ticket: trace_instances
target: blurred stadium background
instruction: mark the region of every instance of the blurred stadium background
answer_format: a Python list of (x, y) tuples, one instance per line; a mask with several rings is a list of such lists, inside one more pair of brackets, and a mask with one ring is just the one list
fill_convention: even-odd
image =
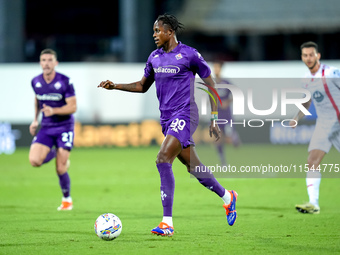
[[(200, 0), (116, 0), (108, 1), (100, 0), (91, 2), (58, 0), (0, 0), (0, 85), (1, 89), (0, 112), (0, 153), (12, 153), (16, 146), (29, 146), (31, 138), (28, 132), (28, 127), (33, 117), (33, 92), (30, 86), (30, 79), (41, 72), (38, 62), (40, 51), (45, 48), (54, 48), (57, 52), (60, 63), (56, 70), (72, 78), (76, 90), (78, 102), (76, 137), (75, 146), (134, 146), (158, 143), (162, 140), (158, 124), (159, 112), (154, 87), (144, 96), (120, 92), (108, 92), (95, 88), (100, 81), (108, 79), (118, 82), (130, 82), (142, 78), (144, 65), (148, 56), (155, 48), (152, 36), (152, 25), (158, 15), (166, 12), (176, 15), (185, 26), (185, 31), (177, 37), (180, 41), (198, 49), (209, 63), (218, 60), (226, 63), (222, 71), (225, 78), (299, 78), (307, 71), (300, 59), (300, 44), (311, 39), (319, 44), (323, 62), (340, 67), (340, 48), (338, 47), (340, 38), (340, 6), (337, 0), (291, 0), (283, 1), (261, 0), (254, 1), (212, 0), (208, 1)], [(240, 129), (243, 143), (308, 143), (308, 136), (300, 141), (294, 141), (297, 135), (284, 129), (275, 130), (265, 127), (257, 130)], [(298, 132), (310, 132), (311, 121), (306, 122), (307, 128)]]

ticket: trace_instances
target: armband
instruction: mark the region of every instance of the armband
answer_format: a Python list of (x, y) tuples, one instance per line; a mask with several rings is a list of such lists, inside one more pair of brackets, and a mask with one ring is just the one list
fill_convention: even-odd
[(218, 118), (218, 112), (217, 111), (213, 111), (212, 113), (211, 111), (211, 121), (219, 119)]

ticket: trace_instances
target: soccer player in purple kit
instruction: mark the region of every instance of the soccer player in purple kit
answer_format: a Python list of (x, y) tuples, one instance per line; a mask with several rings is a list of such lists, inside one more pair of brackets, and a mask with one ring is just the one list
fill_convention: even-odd
[[(70, 178), (68, 173), (70, 152), (73, 146), (74, 132), (74, 119), (73, 115), (76, 111), (77, 106), (75, 93), (73, 85), (68, 77), (54, 70), (58, 63), (56, 51), (49, 49), (44, 49), (40, 55), (40, 63), (43, 73), (33, 78), (31, 84), (35, 94), (35, 117), (29, 128), (31, 135), (34, 136), (30, 149), (29, 156), (29, 161), (33, 167), (39, 167), (43, 164), (48, 162), (56, 157), (56, 171), (59, 178), (59, 183), (63, 194), (62, 203), (56, 210), (72, 210), (73, 204), (70, 194)], [(41, 111), (42, 112), (41, 129), (37, 132), (39, 124), (38, 118)]]
[[(228, 124), (218, 124), (221, 129), (221, 139), (216, 143), (216, 147), (218, 152), (221, 163), (224, 167), (228, 165), (227, 160), (225, 154), (225, 143), (229, 144), (233, 144), (234, 147), (238, 147), (241, 143), (238, 133), (230, 124), (233, 118), (232, 112), (231, 107), (232, 109), (232, 95), (230, 90), (225, 88), (221, 88), (217, 90), (222, 102), (222, 103), (218, 110), (218, 119), (228, 120)], [(215, 80), (216, 84), (231, 84), (228, 80), (221, 78), (221, 71), (223, 66), (223, 62), (216, 62), (213, 64), (213, 68), (215, 76)]]
[[(234, 190), (229, 191), (222, 187), (210, 171), (202, 172), (195, 172), (196, 167), (202, 169), (206, 169), (199, 159), (195, 151), (192, 135), (197, 127), (198, 123), (198, 109), (194, 99), (193, 93), (189, 92), (194, 90), (194, 80), (196, 72), (201, 77), (206, 84), (215, 87), (214, 82), (210, 75), (211, 71), (209, 67), (203, 58), (195, 49), (177, 41), (176, 33), (184, 27), (174, 15), (165, 14), (159, 16), (155, 22), (153, 28), (153, 37), (158, 48), (151, 53), (147, 61), (144, 71), (144, 75), (140, 81), (128, 84), (120, 84), (114, 83), (108, 80), (102, 82), (97, 86), (110, 90), (115, 89), (132, 92), (145, 93), (155, 80), (160, 112), (161, 112), (160, 121), (165, 138), (158, 153), (156, 161), (156, 165), (160, 175), (160, 179), (161, 183), (160, 187), (163, 210), (163, 217), (162, 221), (158, 226), (150, 231), (154, 234), (164, 236), (172, 236), (174, 232), (172, 213), (173, 201), (175, 185), (175, 181), (172, 169), (172, 164), (176, 157), (187, 167), (188, 172), (195, 176), (201, 184), (221, 197), (224, 202), (228, 224), (232, 226), (236, 219), (237, 214), (235, 209), (236, 205), (237, 194)], [(213, 120), (210, 127), (210, 136), (214, 135), (217, 141), (220, 136), (220, 131), (217, 125), (213, 125)], [(217, 106), (211, 102), (212, 112), (217, 112)], [(217, 114), (212, 114), (213, 119), (217, 119)]]

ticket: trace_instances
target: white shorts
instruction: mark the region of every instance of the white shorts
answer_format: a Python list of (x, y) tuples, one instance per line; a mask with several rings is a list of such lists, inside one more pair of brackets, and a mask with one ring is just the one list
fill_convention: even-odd
[(330, 141), (336, 149), (340, 152), (340, 123), (338, 122), (336, 123), (334, 123), (336, 124), (332, 126), (334, 127), (332, 127), (330, 136), (328, 137)]
[(316, 149), (321, 150), (327, 153), (329, 152), (333, 144), (335, 148), (339, 151), (340, 151), (340, 126), (338, 121), (334, 124), (326, 125), (323, 123), (319, 121), (317, 121), (316, 126), (314, 131), (308, 148), (308, 152), (309, 152)]

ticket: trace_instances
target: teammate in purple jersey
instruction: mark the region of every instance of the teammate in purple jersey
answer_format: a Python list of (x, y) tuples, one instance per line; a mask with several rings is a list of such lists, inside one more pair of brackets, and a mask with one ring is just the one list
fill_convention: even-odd
[[(219, 106), (218, 113), (218, 119), (228, 120), (228, 124), (219, 124), (221, 131), (221, 139), (216, 143), (216, 147), (218, 152), (221, 163), (223, 166), (227, 166), (228, 164), (225, 154), (225, 144), (231, 144), (235, 147), (238, 147), (241, 143), (241, 141), (237, 131), (233, 128), (230, 124), (233, 118), (232, 111), (232, 94), (230, 90), (225, 88), (221, 88), (217, 90), (222, 102), (223, 103)], [(215, 78), (215, 82), (218, 84), (231, 84), (228, 80), (221, 78), (221, 71), (223, 66), (223, 62), (214, 62), (213, 67)]]
[[(62, 203), (57, 209), (60, 210), (72, 210), (73, 204), (70, 194), (70, 178), (68, 173), (70, 152), (73, 146), (74, 132), (74, 118), (72, 114), (76, 112), (76, 98), (74, 89), (72, 83), (68, 77), (55, 71), (55, 68), (58, 64), (56, 51), (49, 49), (44, 49), (40, 55), (40, 63), (43, 73), (33, 78), (31, 84), (35, 94), (35, 117), (29, 128), (31, 135), (34, 136), (30, 149), (29, 156), (29, 160), (32, 166), (39, 167), (43, 164), (48, 162), (56, 157), (56, 169), (59, 179), (59, 183), (63, 194)], [(40, 112), (42, 112), (41, 129), (37, 132), (39, 124), (38, 119)]]
[[(153, 28), (154, 32), (153, 37), (158, 48), (149, 55), (144, 71), (144, 75), (140, 81), (128, 84), (120, 84), (114, 83), (108, 80), (102, 82), (97, 86), (110, 90), (115, 89), (132, 92), (145, 93), (155, 80), (157, 94), (161, 116), (160, 121), (165, 138), (158, 153), (156, 163), (160, 175), (161, 185), (160, 187), (163, 210), (163, 217), (162, 221), (158, 226), (150, 231), (154, 234), (164, 236), (172, 236), (174, 232), (172, 217), (173, 200), (175, 185), (175, 181), (172, 169), (172, 164), (176, 157), (187, 167), (188, 172), (195, 176), (201, 184), (214, 192), (223, 199), (226, 212), (227, 220), (229, 225), (233, 225), (236, 219), (237, 214), (235, 209), (236, 205), (237, 194), (234, 190), (229, 191), (222, 187), (209, 170), (204, 172), (196, 172), (196, 169), (207, 169), (200, 161), (195, 151), (192, 135), (197, 127), (198, 123), (198, 109), (194, 99), (194, 94), (189, 92), (194, 90), (194, 82), (195, 74), (199, 75), (205, 83), (213, 87), (215, 86), (214, 82), (210, 75), (211, 72), (209, 67), (203, 58), (195, 49), (188, 46), (177, 41), (176, 33), (184, 27), (173, 15), (165, 14), (159, 16), (155, 22)], [(210, 136), (214, 135), (217, 141), (220, 137), (220, 131), (217, 125), (215, 127), (212, 120), (210, 128)], [(211, 101), (212, 112), (217, 112), (217, 106)], [(217, 114), (213, 113), (213, 117), (217, 119)]]

